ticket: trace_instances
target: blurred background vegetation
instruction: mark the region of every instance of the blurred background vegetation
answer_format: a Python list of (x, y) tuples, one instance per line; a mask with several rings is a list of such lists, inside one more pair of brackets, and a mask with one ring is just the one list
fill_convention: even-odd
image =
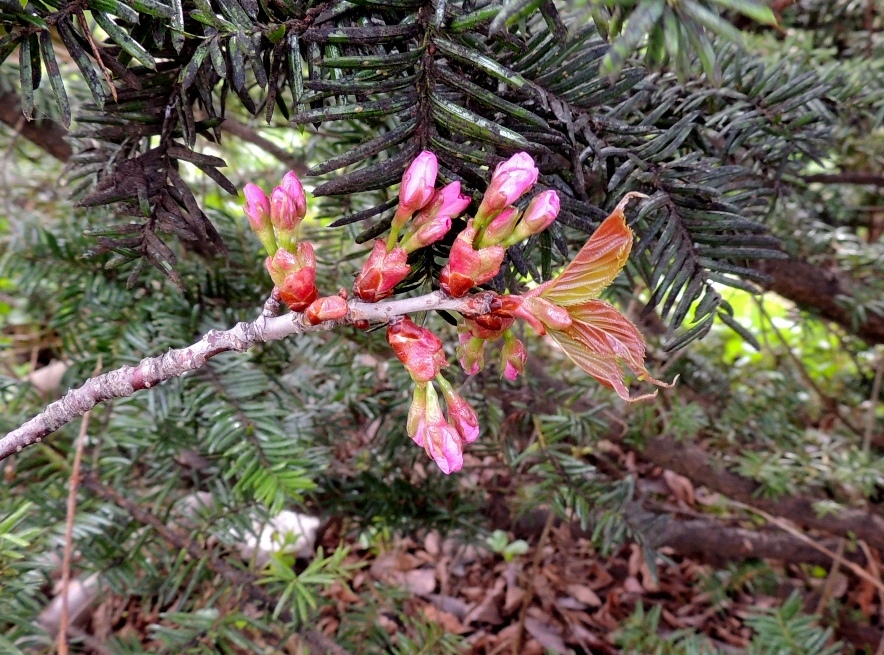
[[(88, 376), (192, 343), (208, 330), (255, 318), (269, 290), (258, 244), (247, 229), (236, 193), (249, 180), (269, 189), (292, 168), (317, 195), (303, 228), (318, 250), (320, 290), (349, 288), (373, 237), (387, 228), (401, 170), (421, 147), (438, 151), (444, 179), (458, 179), (477, 198), (494, 163), (520, 149), (533, 153), (541, 169), (540, 187), (558, 189), (564, 209), (555, 228), (508, 253), (508, 270), (493, 285), (503, 291), (552, 276), (626, 191), (640, 190), (652, 197), (628, 215), (639, 242), (626, 270), (609, 293), (648, 338), (651, 374), (680, 382), (651, 401), (626, 405), (570, 364), (550, 342), (528, 335), (529, 368), (516, 384), (502, 381), (496, 368), (460, 381), (484, 428), (460, 475), (440, 475), (404, 434), (410, 384), (379, 333), (350, 330), (312, 334), (213, 359), (201, 371), (95, 409), (87, 426), (81, 487), (73, 529), (73, 576), (84, 600), (68, 632), (72, 651), (88, 653), (803, 653), (883, 653), (884, 454), (884, 240), (884, 10), (873, 0), (658, 0), (462, 2), (384, 1), (115, 0), (0, 2), (0, 295), (2, 428), (12, 429)], [(81, 426), (78, 422), (5, 462), (0, 497), (0, 653), (50, 653), (54, 647), (57, 597), (75, 439)], [(319, 518), (318, 551), (244, 554), (240, 547), (284, 510)], [(430, 289), (451, 241), (424, 251), (406, 289)], [(452, 362), (455, 330), (436, 315), (427, 319), (447, 341)]]

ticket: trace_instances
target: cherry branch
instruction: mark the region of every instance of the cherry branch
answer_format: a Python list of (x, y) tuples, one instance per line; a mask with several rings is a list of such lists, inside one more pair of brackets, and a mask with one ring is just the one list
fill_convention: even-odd
[(69, 391), (61, 398), (47, 406), (42, 412), (0, 439), (0, 461), (33, 445), (102, 402), (116, 398), (129, 397), (137, 391), (150, 388), (166, 380), (203, 367), (210, 358), (224, 352), (244, 352), (256, 345), (304, 333), (329, 330), (337, 326), (366, 321), (370, 323), (388, 323), (397, 317), (425, 311), (444, 310), (458, 312), (466, 316), (476, 316), (489, 313), (491, 301), (496, 294), (485, 292), (461, 298), (452, 298), (438, 291), (417, 297), (372, 303), (355, 300), (348, 301), (348, 313), (343, 318), (314, 325), (307, 322), (303, 313), (291, 313), (280, 316), (267, 316), (273, 312), (265, 312), (252, 322), (241, 322), (226, 331), (212, 330), (195, 343), (185, 348), (174, 349), (160, 356), (146, 358), (134, 366), (126, 366), (88, 380), (80, 387)]

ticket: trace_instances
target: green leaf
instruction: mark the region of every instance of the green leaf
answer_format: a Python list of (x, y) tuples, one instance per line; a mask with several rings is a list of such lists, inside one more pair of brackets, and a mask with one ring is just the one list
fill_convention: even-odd
[(172, 28), (171, 39), (173, 47), (176, 51), (180, 53), (183, 47), (185, 39), (184, 28), (184, 17), (182, 0), (171, 0), (172, 8), (173, 12), (170, 23)]
[(726, 312), (720, 311), (716, 314), (720, 320), (734, 331), (757, 351), (761, 351), (761, 345), (752, 333), (735, 319)]
[(461, 134), (506, 147), (530, 148), (531, 144), (520, 134), (491, 122), (483, 117), (443, 98), (435, 96), (431, 98), (434, 110), (434, 120), (450, 129), (457, 131)]
[(345, 69), (369, 69), (402, 68), (413, 64), (423, 55), (423, 48), (417, 48), (405, 52), (386, 55), (344, 56), (332, 58), (328, 57), (323, 58), (317, 57), (313, 60), (315, 64), (324, 69), (338, 68)]
[(288, 78), (288, 82), (292, 95), (293, 111), (303, 110), (302, 98), (304, 94), (303, 67), (300, 52), (298, 37), (296, 32), (293, 30), (288, 33), (287, 40), (287, 60), (286, 70)]
[(508, 0), (504, 5), (502, 10), (496, 16), (489, 27), (489, 33), (493, 34), (499, 32), (525, 18), (539, 9), (544, 0)]
[(689, 15), (704, 27), (718, 36), (738, 45), (743, 45), (743, 36), (741, 32), (729, 22), (720, 16), (704, 7), (694, 0), (680, 0), (680, 10), (683, 15)]
[(301, 39), (306, 42), (333, 43), (351, 45), (365, 45), (382, 44), (410, 38), (418, 34), (420, 27), (415, 23), (406, 23), (397, 25), (386, 25), (363, 27), (326, 27), (309, 29), (301, 35)]
[(777, 21), (775, 15), (770, 7), (763, 3), (752, 0), (712, 0), (717, 4), (726, 9), (738, 12), (762, 24), (773, 26), (777, 26)]
[(138, 12), (116, 0), (87, 0), (87, 5), (95, 12), (101, 12), (115, 15), (132, 24), (138, 24), (139, 20)]
[(175, 14), (174, 8), (156, 0), (123, 0), (130, 6), (138, 12), (162, 18), (171, 19)]
[(414, 105), (415, 97), (407, 97), (396, 99), (389, 99), (372, 102), (319, 108), (297, 113), (292, 116), (291, 121), (297, 124), (304, 124), (319, 121), (333, 121), (337, 120), (383, 116), (394, 114)]
[(210, 51), (210, 44), (213, 39), (205, 39), (197, 48), (188, 64), (179, 72), (178, 80), (184, 89), (189, 88), (195, 81), (199, 70), (208, 55)]
[(104, 13), (93, 11), (93, 17), (98, 25), (107, 33), (109, 37), (127, 53), (146, 67), (152, 70), (156, 70), (156, 62), (153, 56), (148, 53), (144, 48), (131, 37), (127, 31), (123, 29), (114, 22)]
[(35, 106), (35, 100), (34, 96), (35, 86), (35, 82), (32, 64), (32, 48), (37, 49), (38, 46), (36, 36), (31, 36), (24, 39), (20, 42), (19, 62), (20, 82), (21, 104), (23, 114), (27, 120), (33, 119)]
[(491, 76), (515, 88), (524, 88), (528, 83), (523, 77), (514, 71), (500, 64), (493, 59), (467, 47), (455, 43), (441, 37), (436, 37), (432, 40), (439, 52), (451, 58), (471, 65)]
[(70, 106), (53, 48), (51, 33), (48, 31), (42, 31), (39, 35), (39, 43), (40, 49), (50, 83), (56, 98), (62, 119), (62, 123), (67, 129), (70, 125), (71, 119), (71, 111)]
[(11, 32), (0, 36), (0, 64), (4, 63), (5, 61), (18, 45), (18, 39), (20, 35), (16, 32)]
[(708, 36), (701, 26), (696, 23), (691, 16), (681, 13), (680, 15), (682, 23), (681, 26), (699, 56), (703, 69), (711, 83), (716, 85), (720, 83), (721, 77), (721, 71), (711, 42)]
[(436, 71), (443, 82), (452, 87), (458, 89), (479, 102), (491, 108), (505, 113), (520, 120), (547, 129), (551, 129), (546, 121), (532, 112), (520, 106), (502, 99), (498, 94), (487, 90), (461, 77), (441, 65)]
[(416, 120), (412, 119), (385, 133), (322, 163), (309, 169), (307, 173), (311, 176), (322, 175), (346, 166), (362, 161), (406, 140), (412, 135), (417, 124)]
[(501, 4), (493, 3), (452, 20), (448, 27), (450, 31), (456, 33), (464, 32), (472, 30), (483, 23), (493, 19), (499, 13), (502, 8)]
[(602, 75), (616, 76), (622, 68), (628, 56), (637, 49), (641, 41), (652, 29), (662, 17), (666, 5), (665, 0), (643, 0), (629, 17), (626, 28), (621, 35), (612, 45), (610, 49), (601, 62), (600, 71)]

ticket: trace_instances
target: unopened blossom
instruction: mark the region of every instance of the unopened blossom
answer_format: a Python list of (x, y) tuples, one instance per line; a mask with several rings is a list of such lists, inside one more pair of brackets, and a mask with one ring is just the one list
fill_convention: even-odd
[(432, 384), (427, 384), (426, 389), (426, 397), (424, 417), (418, 423), (414, 439), (416, 443), (422, 443), (427, 453), (434, 461), (443, 473), (448, 474), (460, 470), (463, 465), (463, 441), (454, 427), (449, 424), (442, 411), (437, 394)]
[(280, 297), (289, 307), (293, 311), (300, 312), (305, 310), (319, 295), (315, 285), (316, 271), (316, 260), (312, 245), (306, 242), (298, 243), (294, 253), (282, 248), (278, 249), (274, 255), (266, 259), (265, 266), (272, 280), (279, 290)]
[(295, 214), (296, 208), (290, 196), (280, 187), (275, 187), (270, 196), (271, 214), (271, 220), (273, 224), (277, 240), (280, 247), (289, 250), (293, 250), (299, 221)]
[(456, 350), (456, 355), (462, 368), (467, 375), (475, 375), (484, 368), (484, 351), (486, 340), (474, 336), (468, 331), (459, 333), (459, 344)]
[(523, 151), (497, 165), (476, 216), (476, 224), (484, 229), (488, 222), (508, 206), (512, 204), (536, 183), (539, 172), (535, 165), (532, 157)]
[(438, 241), (449, 231), (452, 219), (460, 215), (470, 203), (471, 199), (461, 193), (461, 187), (460, 182), (453, 182), (436, 191), (428, 205), (419, 211), (408, 225), (399, 246), (409, 253)]
[(271, 221), (275, 230), (277, 241), (281, 247), (292, 250), (297, 239), (297, 233), (298, 227), (306, 214), (306, 198), (300, 181), (294, 172), (290, 171), (283, 178), (281, 185), (274, 188), (270, 197)]
[(504, 336), (504, 344), (500, 355), (501, 367), (503, 371), (503, 375), (507, 380), (514, 381), (524, 371), (524, 367), (527, 357), (527, 352), (523, 343), (513, 335), (511, 331), (507, 331)]
[(339, 295), (319, 298), (311, 303), (305, 311), (305, 317), (308, 323), (313, 325), (317, 325), (326, 321), (339, 320), (345, 317), (349, 311), (347, 300)]
[(493, 246), (477, 249), (472, 246), (477, 232), (471, 220), (465, 229), (456, 238), (450, 252), (448, 262), (440, 274), (440, 287), (446, 293), (454, 297), (461, 297), (467, 294), (473, 287), (486, 283), (495, 277), (499, 271), (505, 254), (504, 248), (500, 246)]
[(385, 244), (381, 239), (375, 242), (373, 250), (355, 281), (353, 289), (355, 294), (361, 299), (367, 302), (376, 302), (392, 295), (395, 287), (408, 275), (410, 268), (407, 262), (407, 252), (400, 247), (396, 247), (388, 252)]
[(406, 425), (407, 429), (407, 433), (420, 447), (424, 447), (423, 431), (418, 432), (421, 425), (426, 423), (426, 418), (427, 386), (432, 383), (423, 382), (415, 383), (412, 402), (410, 406)]
[(255, 184), (249, 183), (244, 186), (244, 194), (246, 201), (243, 208), (248, 220), (250, 228), (258, 237), (264, 247), (271, 256), (276, 252), (277, 244), (270, 216), (271, 211), (270, 200), (262, 189)]
[(283, 176), (280, 186), (292, 200), (295, 207), (295, 214), (301, 220), (305, 217), (307, 209), (307, 203), (305, 194), (302, 183), (294, 171), (290, 171)]
[(438, 172), (438, 162), (436, 157), (431, 151), (422, 151), (414, 160), (403, 175), (399, 193), (399, 204), (393, 219), (393, 230), (394, 236), (414, 213), (421, 209), (429, 203), (435, 192), (435, 185)]
[(478, 238), (474, 244), (477, 247), (486, 247), (500, 244), (508, 238), (513, 232), (522, 214), (513, 206), (508, 206), (501, 211), (490, 223)]
[(556, 218), (560, 209), (560, 200), (556, 191), (548, 190), (537, 195), (530, 203), (512, 232), (500, 243), (503, 247), (507, 248), (545, 230)]
[(399, 321), (391, 324), (387, 330), (387, 339), (399, 359), (416, 382), (427, 382), (434, 379), (441, 369), (447, 365), (441, 340), (428, 329), (418, 326), (409, 317), (405, 317)]
[(455, 429), (464, 443), (472, 443), (479, 437), (479, 426), (477, 414), (462, 396), (457, 393), (449, 382), (440, 374), (436, 378), (444, 397), (448, 414), (448, 421)]

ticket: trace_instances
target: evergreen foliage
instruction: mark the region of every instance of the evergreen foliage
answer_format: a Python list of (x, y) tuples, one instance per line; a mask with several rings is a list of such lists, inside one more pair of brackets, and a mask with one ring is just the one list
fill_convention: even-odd
[[(20, 46), (20, 91), (26, 116), (32, 114), (43, 61), (63, 121), (72, 113), (61, 75), (46, 45), (49, 26), (55, 28), (90, 89), (93, 101), (79, 107), (74, 135), (82, 141), (67, 177), (81, 206), (115, 205), (117, 219), (96, 229), (94, 253), (113, 251), (121, 258), (142, 258), (179, 281), (170, 236), (204, 256), (223, 255), (226, 246), (179, 169), (188, 161), (223, 190), (236, 194), (236, 187), (220, 170), (225, 160), (196, 150), (197, 137), (218, 142), (223, 116), (244, 111), (323, 130), (333, 155), (308, 171), (327, 180), (313, 190), (318, 197), (382, 191), (373, 205), (340, 216), (341, 203), (332, 204), (333, 227), (360, 222), (359, 243), (384, 232), (389, 224), (388, 190), (417, 151), (430, 148), (440, 156), (443, 180), (460, 180), (476, 199), (486, 184), (483, 169), (517, 150), (527, 150), (540, 162), (542, 188), (556, 188), (564, 200), (559, 224), (527, 246), (510, 248), (509, 259), (518, 274), (547, 279), (553, 263), (566, 260), (571, 246), (585, 235), (627, 191), (639, 190), (652, 196), (635, 221), (641, 241), (632, 274), (650, 288), (649, 308), (658, 307), (674, 329), (690, 318), (687, 331), (670, 345), (675, 348), (707, 332), (715, 315), (735, 325), (713, 282), (749, 289), (763, 276), (751, 266), (752, 259), (779, 257), (778, 240), (764, 219), (777, 202), (791, 193), (797, 172), (829, 151), (833, 127), (848, 101), (855, 111), (869, 96), (857, 87), (839, 88), (837, 69), (824, 73), (787, 57), (767, 61), (732, 46), (716, 45), (713, 35), (740, 42), (739, 33), (717, 11), (733, 9), (769, 24), (774, 14), (753, 0), (680, 3), (674, 11), (656, 0), (608, 9), (595, 5), (561, 14), (551, 2), (474, 5), (470, 2), (274, 3), (205, 0), (195, 4), (139, 0), (89, 5), (89, 16), (108, 37), (103, 41), (83, 32), (88, 20), (80, 5), (36, 2), (9, 11), (3, 53)], [(656, 67), (669, 60), (681, 74), (653, 73), (629, 56), (649, 33), (645, 61)], [(435, 262), (430, 253), (422, 257), (424, 279), (431, 279)], [(688, 77), (695, 56), (707, 75)], [(134, 284), (143, 268), (139, 264), (129, 281)]]
[[(250, 121), (277, 142), (296, 143), (317, 200), (310, 240), (317, 245), (321, 289), (349, 288), (370, 240), (388, 230), (403, 169), (421, 148), (437, 152), (444, 181), (455, 180), (477, 201), (495, 164), (520, 149), (532, 153), (541, 170), (539, 189), (555, 189), (563, 200), (560, 218), (548, 231), (508, 251), (509, 268), (491, 284), (500, 290), (550, 278), (627, 191), (651, 196), (629, 215), (638, 246), (610, 295), (658, 328), (670, 351), (707, 336), (665, 366), (682, 380), (675, 396), (627, 409), (539, 342), (528, 343), (538, 367), (520, 387), (485, 374), (462, 385), (486, 429), (473, 451), (487, 482), (520, 518), (542, 507), (586, 530), (602, 557), (634, 540), (652, 568), (664, 514), (645, 511), (650, 493), (610, 455), (613, 415), (627, 447), (639, 447), (660, 433), (684, 442), (703, 437), (717, 461), (756, 484), (759, 499), (810, 493), (824, 512), (878, 504), (884, 479), (880, 442), (862, 443), (876, 365), (875, 352), (853, 337), (783, 311), (769, 321), (742, 305), (769, 280), (758, 260), (798, 256), (851, 273), (859, 291), (838, 299), (857, 324), (884, 313), (883, 249), (864, 208), (881, 203), (879, 194), (813, 180), (838, 170), (861, 170), (880, 157), (884, 108), (883, 18), (852, 0), (803, 0), (777, 18), (786, 36), (768, 30), (774, 13), (753, 0), (622, 1), (556, 4), (550, 1), (294, 0), (0, 0), (0, 92), (18, 94), (24, 114), (71, 123), (75, 153), (61, 175), (27, 144), (3, 141), (3, 152), (15, 157), (3, 211), (0, 313), (12, 361), (0, 380), (0, 426), (11, 429), (45, 405), (48, 395), (21, 380), (28, 358), (65, 358), (64, 389), (88, 377), (192, 342), (205, 332), (255, 318), (269, 289), (258, 250), (233, 198), (246, 182), (278, 171), (249, 169), (258, 159), (224, 131), (224, 119)], [(150, 653), (264, 652), (312, 626), (331, 601), (321, 592), (356, 575), (344, 547), (305, 563), (280, 553), (264, 568), (236, 556), (237, 547), (282, 507), (340, 518), (365, 550), (379, 550), (395, 536), (436, 529), (482, 544), (492, 527), (482, 514), (495, 498), (474, 481), (428, 474), (405, 432), (409, 379), (374, 333), (343, 331), (274, 342), (245, 355), (220, 356), (200, 371), (93, 410), (86, 443), (85, 475), (75, 523), (75, 572), (82, 580), (96, 573), (103, 597), (125, 600), (148, 625)], [(50, 601), (64, 537), (65, 503), (78, 425), (12, 459), (0, 498), (0, 653), (49, 652), (51, 640), (35, 619)], [(378, 585), (341, 611), (335, 640), (353, 652), (454, 653), (466, 648), (461, 639), (410, 613), (402, 591)], [(747, 652), (829, 655), (840, 648), (794, 598), (744, 621), (755, 631)], [(692, 631), (663, 632), (660, 607), (639, 607), (616, 637), (625, 653), (715, 653), (719, 646)], [(450, 239), (418, 252), (404, 290), (428, 288), (448, 254)], [(139, 637), (122, 633), (106, 642), (113, 653), (147, 653)], [(373, 623), (380, 611), (394, 618), (402, 633), (392, 636)], [(709, 594), (726, 600), (746, 590), (736, 582)], [(191, 512), (187, 501), (199, 491), (213, 501)], [(881, 416), (872, 409), (872, 433), (880, 434)], [(734, 511), (724, 500), (712, 510), (726, 516)], [(788, 324), (784, 345), (773, 330)]]

